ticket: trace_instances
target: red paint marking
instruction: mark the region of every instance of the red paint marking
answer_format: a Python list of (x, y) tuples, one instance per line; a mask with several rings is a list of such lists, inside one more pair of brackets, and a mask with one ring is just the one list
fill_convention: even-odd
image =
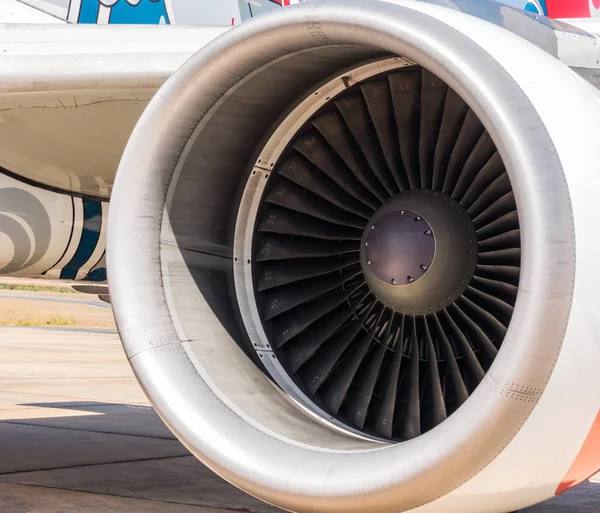
[[(547, 0), (546, 3), (547, 4), (548, 16), (552, 18), (587, 18), (591, 16), (589, 0)], [(594, 4), (599, 3), (600, 5), (600, 0), (592, 0)]]
[(580, 451), (567, 474), (557, 489), (554, 495), (559, 495), (563, 493), (585, 481), (600, 471), (600, 413), (599, 413)]
[(235, 18), (233, 17), (232, 16), (231, 23), (232, 26), (235, 25)]
[(600, 0), (592, 0), (592, 2), (594, 6), (596, 9), (600, 9)]

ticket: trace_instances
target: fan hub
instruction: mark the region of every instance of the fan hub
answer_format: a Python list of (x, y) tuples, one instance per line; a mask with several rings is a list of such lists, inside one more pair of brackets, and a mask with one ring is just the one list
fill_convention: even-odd
[(444, 309), (458, 299), (466, 289), (474, 273), (477, 259), (477, 238), (470, 217), (460, 204), (444, 193), (425, 189), (417, 189), (401, 193), (386, 202), (376, 211), (367, 224), (361, 242), (361, 264), (365, 279), (371, 290), (383, 304), (403, 314), (416, 315), (428, 314)]
[(435, 241), (433, 232), (430, 225), (422, 216), (415, 212), (406, 210), (394, 210), (385, 214), (376, 221), (368, 226), (365, 236), (365, 253), (370, 270), (379, 280), (397, 287), (405, 286), (418, 280), (427, 272), (433, 260), (435, 251)]

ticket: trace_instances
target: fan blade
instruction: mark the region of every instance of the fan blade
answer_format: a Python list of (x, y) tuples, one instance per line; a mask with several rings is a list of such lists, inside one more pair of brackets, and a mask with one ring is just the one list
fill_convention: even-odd
[(419, 366), (419, 351), (418, 342), (416, 334), (416, 322), (414, 316), (412, 319), (412, 331), (410, 339), (410, 352), (409, 361), (407, 362), (408, 370), (406, 378), (401, 386), (402, 402), (407, 404), (398, 412), (404, 414), (402, 419), (398, 419), (401, 424), (400, 435), (402, 439), (407, 440), (417, 437), (421, 434), (420, 417), (421, 413), (420, 406), (420, 389)]
[(328, 241), (305, 238), (294, 238), (276, 234), (272, 235), (265, 235), (261, 238), (255, 259), (260, 262), (277, 260), (310, 258), (334, 256), (340, 256), (347, 253), (358, 252), (360, 248), (358, 241)]
[(371, 352), (364, 368), (359, 369), (357, 386), (351, 389), (345, 402), (343, 408), (345, 415), (352, 424), (359, 429), (363, 428), (367, 417), (374, 390), (387, 349), (386, 343), (379, 341)]
[(381, 319), (380, 324), (380, 329), (376, 334), (376, 338), (387, 342), (391, 341), (391, 334), (395, 313), (393, 310), (389, 310), (386, 308), (384, 308)]
[(384, 156), (381, 149), (366, 105), (361, 93), (358, 92), (354, 94), (345, 96), (335, 102), (338, 109), (354, 138), (358, 144), (370, 168), (381, 184), (385, 189), (387, 198), (397, 193), (398, 189), (387, 167)]
[(437, 354), (435, 348), (428, 324), (424, 317), (423, 322), (427, 354), (427, 365), (428, 377), (430, 388), (430, 392), (432, 423), (431, 427), (438, 425), (446, 419), (447, 415), (441, 381), (439, 373)]
[(450, 158), (466, 116), (469, 109), (467, 105), (458, 94), (449, 88), (446, 97), (440, 130), (435, 152), (434, 163), (434, 172), (432, 188), (436, 190), (442, 190)]
[(398, 135), (396, 130), (394, 113), (392, 105), (389, 81), (386, 79), (365, 83), (361, 88), (379, 142), (386, 162), (400, 191), (408, 190), (410, 186), (402, 160), (398, 143)]
[(498, 350), (484, 332), (459, 306), (455, 304), (453, 307), (462, 325), (463, 333), (467, 333), (470, 334), (470, 340), (472, 340), (472, 344), (485, 355), (485, 364), (489, 367), (497, 354)]
[[(495, 147), (488, 133), (484, 131), (462, 169), (455, 187), (451, 195), (455, 200), (463, 204), (462, 200), (468, 190), (472, 188), (479, 189), (481, 186), (480, 182), (485, 182), (485, 179), (489, 173), (490, 161), (494, 156), (495, 152)], [(498, 157), (501, 168), (503, 168), (501, 159)], [(498, 166), (492, 166), (493, 170)], [(472, 191), (470, 197), (475, 193)], [(498, 176), (499, 172), (494, 178)]]
[(272, 186), (272, 190), (266, 195), (264, 201), (290, 210), (299, 212), (324, 221), (354, 228), (363, 229), (365, 224), (364, 220), (349, 213), (339, 209), (332, 204), (323, 200), (290, 181), (284, 178), (276, 177)]
[(263, 318), (268, 321), (298, 306), (313, 300), (344, 285), (345, 283), (361, 274), (360, 268), (353, 271), (348, 271), (341, 274), (333, 274), (305, 281), (291, 286), (272, 289), (266, 292), (264, 298), (264, 307)]
[(381, 185), (372, 174), (362, 155), (358, 150), (354, 139), (343, 119), (341, 115), (338, 111), (330, 111), (319, 116), (312, 121), (312, 123), (327, 142), (340, 157), (347, 167), (361, 184), (367, 190), (376, 198), (381, 202), (386, 199), (387, 195)]
[[(326, 345), (319, 353), (319, 357), (311, 360), (301, 374), (310, 379), (305, 379), (305, 386), (310, 395), (314, 395), (329, 377), (335, 365), (355, 338), (364, 331), (363, 327), (367, 318), (375, 304), (375, 302), (366, 305), (366, 310), (357, 318), (351, 319), (345, 326), (335, 333), (330, 334), (331, 339), (327, 341)], [(294, 344), (290, 353), (290, 360), (296, 369), (305, 363), (315, 354), (316, 350), (313, 350), (308, 357), (309, 351), (303, 350), (294, 351), (294, 348), (300, 344)], [(296, 363), (302, 361), (299, 365)]]
[(455, 410), (468, 399), (469, 395), (461, 374), (456, 358), (456, 356), (448, 339), (445, 332), (442, 327), (436, 313), (433, 318), (436, 330), (438, 334), (444, 351), (446, 363), (446, 378), (454, 392), (454, 400), (453, 402)]
[(367, 219), (371, 216), (373, 210), (350, 195), (338, 184), (299, 155), (295, 154), (277, 168), (277, 174), (283, 176), (342, 209)]
[(432, 188), (433, 181), (435, 152), (441, 125), (448, 88), (446, 84), (435, 75), (423, 68), (421, 80), (421, 101), (420, 124), (419, 153), (421, 186), (428, 189)]
[(466, 115), (458, 137), (454, 146), (449, 162), (445, 180), (443, 186), (443, 192), (450, 195), (454, 189), (459, 178), (461, 172), (482, 134), (484, 130), (483, 126), (473, 111), (469, 109)]
[(507, 173), (503, 173), (500, 177), (496, 179), (493, 183), (486, 188), (479, 197), (467, 210), (469, 214), (472, 218), (476, 218), (478, 215), (503, 196), (511, 192), (511, 187), (509, 178)]
[(479, 200), (492, 183), (504, 173), (506, 173), (503, 162), (497, 152), (492, 155), (492, 156), (478, 174), (473, 179), (464, 195), (459, 201), (462, 206), (467, 209)]
[(474, 274), (479, 277), (497, 281), (501, 281), (507, 283), (518, 286), (520, 274), (520, 270), (519, 267), (512, 266), (490, 265), (478, 265)]
[(495, 201), (480, 214), (472, 220), (477, 230), (482, 228), (504, 215), (517, 210), (513, 192), (512, 191)]
[(519, 223), (517, 211), (512, 211), (500, 217), (481, 228), (477, 230), (478, 239), (482, 241), (509, 231), (519, 229)]
[(469, 286), (465, 292), (464, 298), (468, 299), (498, 321), (498, 330), (502, 337), (504, 336), (508, 325), (512, 316), (513, 311), (513, 307), (498, 298)]
[(294, 337), (299, 334), (315, 322), (345, 302), (349, 297), (362, 284), (352, 290), (344, 290), (328, 294), (314, 301), (292, 311), (277, 317), (272, 322), (272, 336), (275, 348), (279, 348)]
[(511, 306), (514, 307), (518, 291), (518, 287), (514, 285), (500, 281), (473, 276), (470, 286), (480, 291), (500, 299)]
[[(349, 330), (355, 329), (357, 334), (363, 323), (356, 320), (358, 314), (362, 320), (366, 319), (366, 313), (361, 315), (358, 312), (362, 304), (360, 300), (343, 305), (331, 315), (319, 320), (285, 346), (286, 358), (291, 371), (295, 373), (306, 363), (324, 346), (328, 347), (333, 343), (343, 345), (345, 338), (341, 337), (343, 333), (349, 334)], [(320, 358), (308, 364), (309, 370), (307, 374), (311, 376), (311, 382), (306, 384), (308, 391), (319, 381), (312, 382), (313, 379), (321, 375), (317, 373), (311, 374), (315, 369), (314, 363), (324, 361)], [(374, 305), (373, 301), (370, 306)]]
[(315, 129), (309, 131), (294, 142), (293, 147), (316, 166), (340, 187), (356, 199), (360, 201), (373, 210), (378, 206), (379, 201), (370, 194), (361, 184), (347, 167), (335, 151), (331, 148), (318, 131)]
[(403, 164), (406, 171), (411, 188), (421, 188), (418, 150), (419, 146), (418, 142), (420, 126), (421, 92), (421, 71), (405, 71), (388, 74), (391, 91), (392, 101)]
[(512, 248), (519, 248), (521, 243), (520, 230), (516, 229), (492, 237), (481, 241), (478, 244), (479, 252), (485, 253)]
[(465, 364), (464, 369), (471, 381), (469, 384), (470, 391), (474, 390), (484, 377), (485, 373), (473, 349), (463, 333), (453, 319), (448, 310), (443, 310), (443, 318), (449, 329), (448, 333), (453, 341), (458, 350), (457, 357), (462, 357)]
[(257, 274), (258, 288), (258, 292), (306, 279), (324, 275), (341, 270), (359, 262), (359, 254), (352, 253), (341, 258), (336, 257), (309, 259), (298, 261), (274, 261), (262, 264), (261, 265)]
[(384, 437), (388, 438), (392, 438), (394, 414), (401, 366), (403, 355), (403, 346), (402, 342), (403, 338), (403, 331), (404, 317), (396, 333), (393, 345), (394, 349), (394, 354), (390, 363), (382, 379), (383, 385), (381, 396), (374, 418), (374, 424), (373, 428), (375, 432)]
[(506, 333), (506, 327), (497, 318), (484, 308), (467, 297), (464, 294), (454, 306), (458, 306), (471, 317), (477, 320), (478, 325), (482, 328), (494, 345), (497, 345), (498, 341), (502, 340)]
[(487, 252), (480, 250), (479, 253), (479, 264), (489, 266), (519, 266), (521, 259), (521, 252), (520, 248), (510, 248)]
[(338, 364), (339, 373), (331, 377), (327, 380), (326, 387), (322, 395), (323, 401), (327, 408), (335, 414), (339, 412), (341, 406), (344, 401), (358, 369), (374, 339), (374, 337), (377, 327), (376, 325), (367, 332), (357, 338), (355, 343), (349, 349), (346, 356)]
[(258, 227), (258, 231), (262, 232), (275, 233), (286, 235), (292, 235), (329, 240), (361, 240), (361, 230), (357, 228), (337, 225), (316, 219), (309, 216), (296, 214), (286, 209), (272, 206), (266, 208)]

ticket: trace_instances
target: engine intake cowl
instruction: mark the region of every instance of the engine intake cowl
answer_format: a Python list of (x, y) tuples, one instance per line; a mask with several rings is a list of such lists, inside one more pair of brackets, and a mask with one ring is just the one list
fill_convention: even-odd
[[(589, 332), (599, 327), (586, 308), (600, 281), (596, 265), (600, 248), (587, 228), (598, 212), (593, 199), (600, 159), (600, 105), (597, 92), (552, 56), (508, 31), (460, 12), (418, 2), (327, 0), (294, 7), (250, 22), (220, 37), (185, 64), (156, 95), (135, 129), (122, 160), (112, 198), (108, 250), (111, 297), (126, 352), (141, 383), (163, 419), (189, 449), (224, 478), (265, 501), (296, 512), (481, 511), (481, 493), (496, 497), (485, 511), (496, 512), (519, 508), (551, 496), (564, 478), (600, 408), (599, 356)], [(584, 385), (587, 400), (570, 400)]]

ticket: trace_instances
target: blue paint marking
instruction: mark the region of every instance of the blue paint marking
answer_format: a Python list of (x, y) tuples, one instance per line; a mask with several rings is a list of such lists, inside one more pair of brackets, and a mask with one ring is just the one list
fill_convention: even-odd
[[(117, 0), (115, 4), (108, 8), (110, 12), (108, 19), (108, 24), (169, 24), (170, 22), (166, 5), (164, 0), (141, 0), (136, 4), (127, 0)], [(81, 3), (77, 22), (82, 23), (94, 24), (98, 22), (98, 18), (101, 0), (81, 0)]]
[(99, 267), (101, 263), (104, 264), (106, 253), (106, 251), (104, 251), (101, 258), (98, 262), (87, 275), (84, 279), (84, 281), (99, 282), (103, 282), (107, 281), (107, 272), (105, 267)]
[(531, 12), (535, 14), (538, 14), (547, 16), (547, 11), (544, 0), (535, 0), (533, 1), (528, 1), (524, 8), (525, 11)]
[(78, 17), (78, 23), (89, 24), (93, 24), (97, 22), (100, 5), (98, 0), (81, 0), (81, 4)]
[(97, 245), (99, 240), (102, 221), (102, 203), (94, 200), (83, 199), (84, 220), (82, 235), (77, 250), (69, 263), (62, 269), (60, 278), (74, 280), (81, 268), (91, 257)]
[(99, 269), (95, 269), (88, 274), (84, 279), (84, 281), (99, 282), (103, 282), (107, 281), (107, 273), (106, 268), (97, 268)]
[(125, 0), (120, 0), (113, 6), (109, 21), (110, 24), (129, 24), (133, 23), (144, 24), (161, 24), (159, 23), (169, 24), (169, 19), (164, 0), (141, 0), (137, 6), (133, 6)]

